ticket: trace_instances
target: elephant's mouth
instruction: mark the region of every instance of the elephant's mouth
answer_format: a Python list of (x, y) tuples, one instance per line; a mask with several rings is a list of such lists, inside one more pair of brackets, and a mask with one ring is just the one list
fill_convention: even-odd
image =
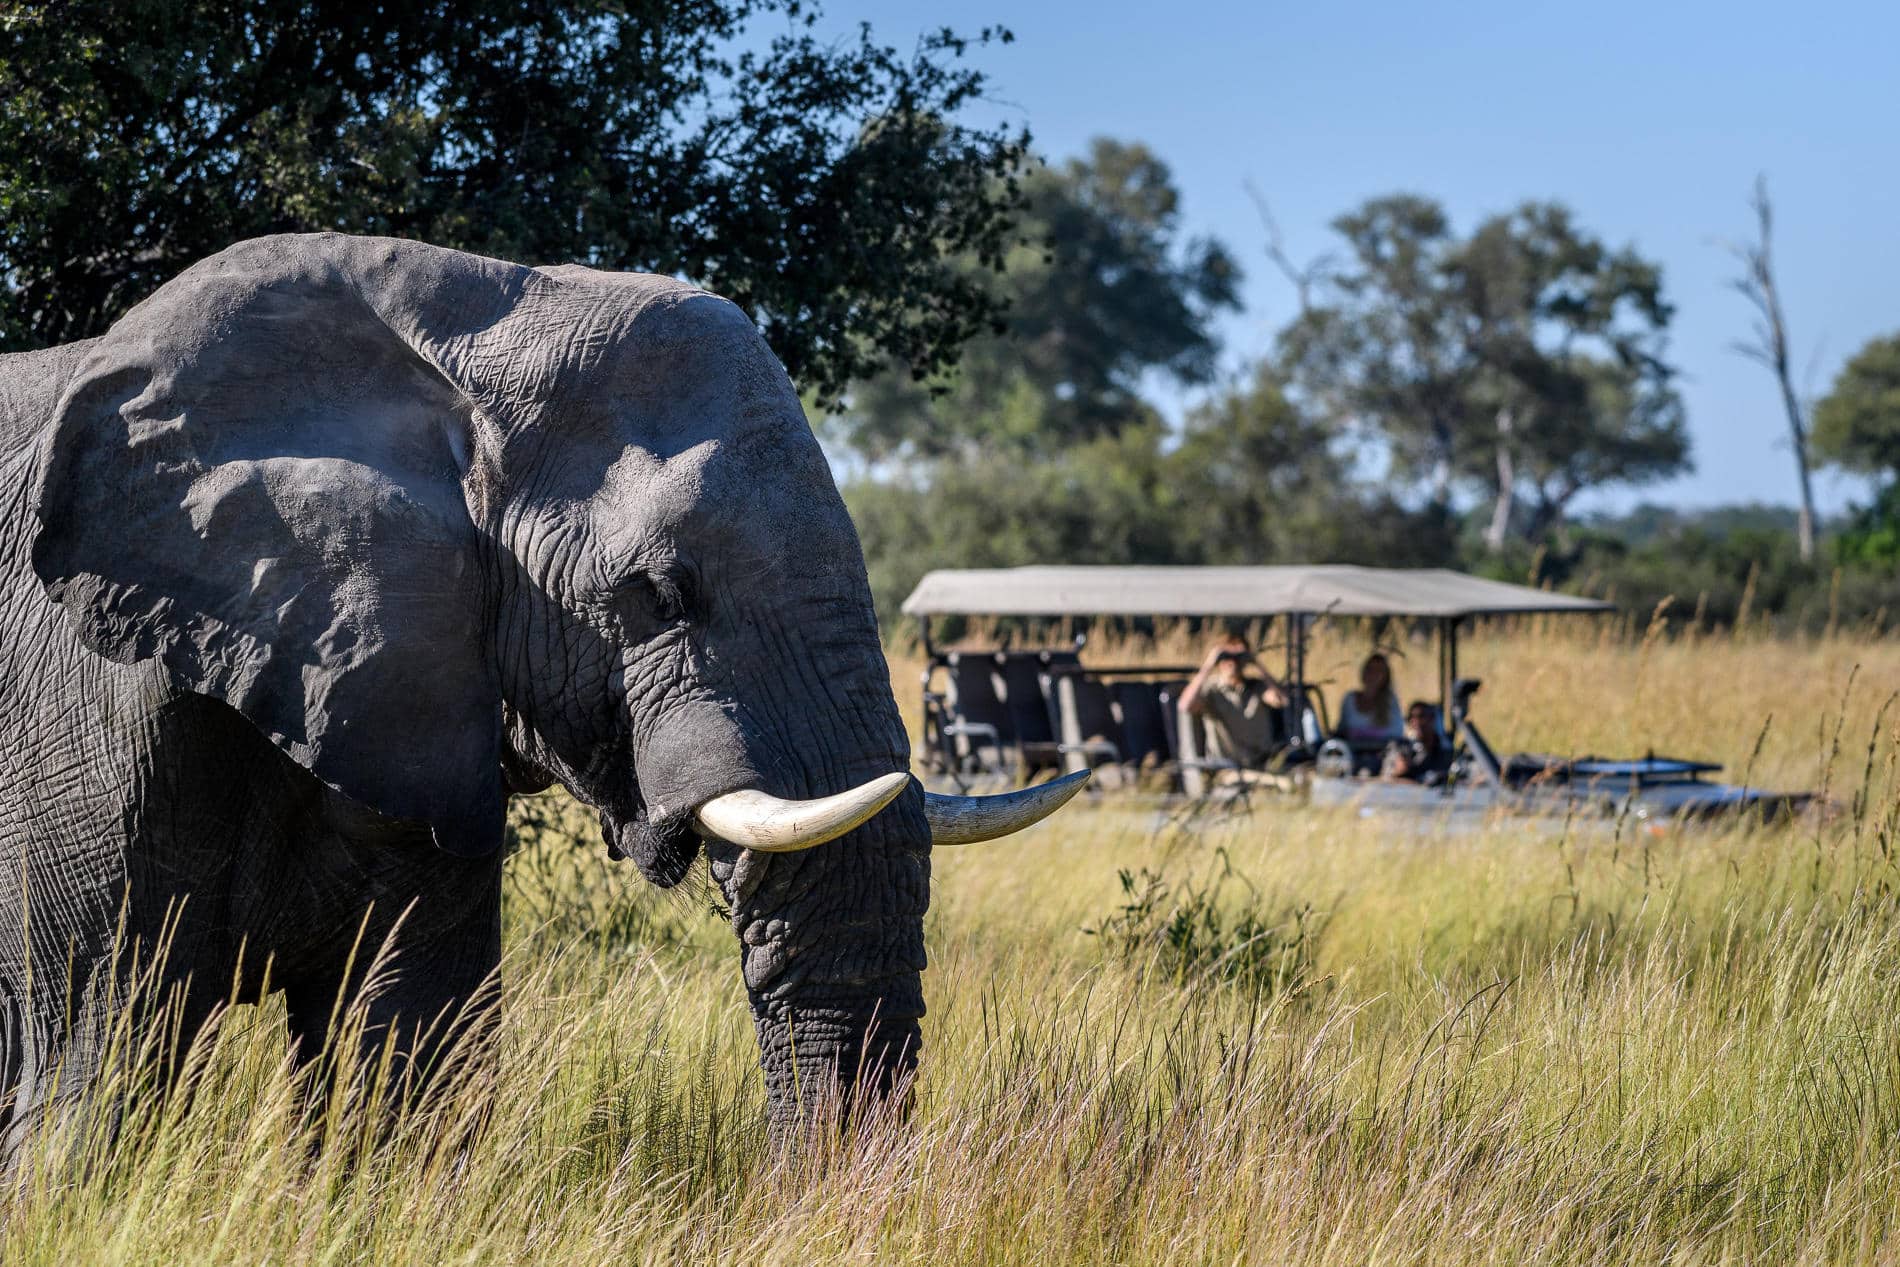
[(642, 802), (628, 812), (600, 811), (600, 823), (610, 859), (631, 858), (647, 880), (660, 888), (673, 888), (685, 878), (699, 853), (702, 838), (694, 828), (690, 814), (678, 814), (655, 820)]

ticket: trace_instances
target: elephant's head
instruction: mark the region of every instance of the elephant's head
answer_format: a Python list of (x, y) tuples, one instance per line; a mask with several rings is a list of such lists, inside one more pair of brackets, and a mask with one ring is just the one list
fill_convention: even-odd
[(34, 566), (92, 650), (119, 662), (157, 657), (182, 687), (225, 700), (321, 780), (383, 815), (424, 824), (447, 853), (480, 856), (500, 846), (505, 795), (558, 781), (599, 811), (608, 842), (660, 886), (680, 881), (704, 839), (732, 911), (775, 1115), (834, 1069), (847, 1081), (871, 1068), (884, 1086), (916, 1057), (933, 808), (906, 776), (908, 747), (889, 687), (857, 539), (790, 383), (748, 319), (725, 300), (663, 278), (517, 266), (402, 241), (316, 234), (247, 242), (189, 269), (92, 346), (61, 402), (44, 461)]

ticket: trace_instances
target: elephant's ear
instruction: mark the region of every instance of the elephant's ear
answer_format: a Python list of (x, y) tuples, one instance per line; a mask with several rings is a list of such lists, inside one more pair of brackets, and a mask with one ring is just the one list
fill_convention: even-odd
[[(93, 652), (122, 663), (158, 658), (180, 687), (224, 700), (322, 781), (384, 815), (427, 822), (444, 850), (473, 857), (498, 847), (503, 829), (500, 693), (488, 639), (477, 537), (464, 488), (470, 406), (373, 304), (389, 277), (364, 278), (348, 239), (290, 238), (248, 244), (196, 266), (148, 299), (94, 344), (59, 403), (36, 496), (35, 571)], [(470, 258), (436, 251), (437, 272)]]

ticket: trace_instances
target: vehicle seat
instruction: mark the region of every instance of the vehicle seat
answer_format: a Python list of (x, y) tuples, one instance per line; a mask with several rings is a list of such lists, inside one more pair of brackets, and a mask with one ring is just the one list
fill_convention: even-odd
[(1116, 681), (1110, 688), (1113, 707), (1120, 724), (1123, 741), (1121, 759), (1138, 768), (1152, 758), (1156, 762), (1167, 762), (1171, 754), (1161, 697), (1162, 685), (1151, 681)]
[(1103, 682), (1084, 673), (1068, 672), (1055, 677), (1055, 683), (1061, 723), (1060, 744), (1064, 768), (1070, 771), (1094, 768), (1104, 764), (1119, 766), (1123, 760), (1121, 727), (1114, 714), (1110, 692)]
[(1033, 652), (1011, 652), (1003, 654), (1000, 672), (1003, 700), (1026, 772), (1060, 766), (1061, 760), (1055, 719), (1051, 705), (1048, 680), (1044, 670), (1044, 657), (1049, 653)]
[(958, 757), (992, 770), (1001, 768), (1003, 746), (1013, 741), (1014, 732), (996, 685), (994, 655), (984, 652), (949, 652), (943, 656), (948, 682), (945, 702), (949, 717), (943, 731), (952, 741)]

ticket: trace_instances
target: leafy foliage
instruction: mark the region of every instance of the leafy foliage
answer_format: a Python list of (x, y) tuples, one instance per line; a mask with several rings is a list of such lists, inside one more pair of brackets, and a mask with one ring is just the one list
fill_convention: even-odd
[[(952, 121), (986, 82), (964, 59), (972, 46), (1011, 38), (988, 28), (971, 41), (944, 28), (904, 53), (875, 41), (867, 27), (837, 45), (819, 40), (811, 0), (402, 0), (366, 9), (332, 0), (74, 1), (0, 4), (0, 272), (5, 285), (0, 348), (19, 349), (89, 337), (179, 269), (242, 238), (274, 232), (333, 229), (411, 237), (528, 262), (569, 261), (682, 275), (730, 297), (754, 315), (795, 379), (825, 399), (893, 356), (930, 372), (949, 364), (959, 343), (994, 322), (1000, 302), (980, 279), (1007, 245), (1024, 136)], [(769, 40), (745, 39), (769, 17), (779, 25)]]
[(1688, 462), (1687, 434), (1662, 344), (1671, 311), (1662, 298), (1660, 268), (1628, 249), (1612, 250), (1578, 227), (1561, 204), (1533, 202), (1485, 221), (1467, 238), (1459, 238), (1437, 202), (1409, 194), (1374, 199), (1334, 222), (1349, 249), (1350, 263), (1319, 278), (1318, 298), (1281, 336), (1280, 354), (1304, 404), (1383, 440), (1402, 475), (1425, 484), (1431, 501), (1446, 506), (1459, 483), (1485, 488), (1502, 507), (1492, 544), (1500, 545), (1520, 488), (1530, 494), (1530, 510), (1516, 526), (1529, 538), (1539, 537), (1560, 521), (1572, 499), (1587, 487), (1647, 482), (1680, 471)]
[(1870, 340), (1842, 368), (1828, 392), (1814, 407), (1811, 446), (1816, 458), (1878, 477), (1881, 482), (1870, 504), (1853, 510), (1833, 542), (1837, 560), (1849, 567), (1890, 571), (1900, 564), (1900, 333)]
[(1856, 471), (1900, 477), (1900, 333), (1870, 340), (1841, 369), (1827, 395), (1815, 406), (1811, 441), (1816, 456)]
[[(1229, 980), (1273, 994), (1297, 993), (1310, 985), (1326, 919), (1309, 904), (1295, 904), (1276, 914), (1265, 911), (1257, 888), (1234, 868), (1227, 849), (1216, 849), (1218, 869), (1207, 883), (1169, 880), (1165, 869), (1119, 869), (1121, 901), (1112, 913), (1084, 932), (1100, 939), (1107, 953), (1122, 959), (1149, 962), (1174, 981)], [(1226, 895), (1236, 889), (1242, 894), (1237, 900)]]
[(1888, 483), (1880, 489), (1872, 502), (1851, 512), (1834, 542), (1836, 556), (1844, 565), (1884, 570), (1891, 573), (1900, 562), (1900, 479)]
[(1356, 481), (1332, 427), (1290, 406), (1268, 367), (1250, 382), (1228, 387), (1191, 413), (1177, 436), (1155, 418), (1030, 462), (1002, 446), (880, 479), (860, 477), (843, 490), (863, 542), (881, 618), (893, 628), (898, 604), (925, 572), (935, 567), (1013, 566), (1042, 562), (1199, 564), (1330, 561), (1426, 566), (1439, 564), (1456, 547), (1454, 522), (1431, 509), (1417, 510)]
[(1187, 564), (1322, 560), (1425, 565), (1440, 562), (1455, 543), (1449, 516), (1408, 509), (1386, 491), (1357, 482), (1344, 426), (1289, 400), (1275, 366), (1262, 363), (1245, 378), (1219, 386), (1174, 429), (1140, 393), (1154, 374), (1183, 383), (1210, 382), (1215, 374), (1214, 315), (1233, 303), (1238, 269), (1217, 245), (1180, 239), (1178, 198), (1165, 167), (1142, 146), (1098, 139), (1086, 158), (1039, 171), (1028, 182), (1027, 239), (996, 283), (1011, 305), (1003, 334), (972, 341), (957, 372), (926, 382), (889, 372), (853, 392), (847, 411), (829, 421), (830, 434), (872, 462), (844, 488), (863, 540), (881, 614), (890, 622), (902, 597), (930, 567), (1019, 565), (1038, 562)]
[[(1216, 245), (1179, 240), (1179, 200), (1162, 165), (1138, 145), (1097, 140), (1086, 158), (1039, 171), (1029, 180), (1026, 238), (995, 283), (1011, 308), (1002, 334), (973, 340), (956, 372), (922, 382), (893, 371), (855, 390), (829, 434), (864, 459), (845, 489), (865, 544), (881, 615), (893, 621), (899, 600), (929, 568), (1046, 562), (1175, 564), (1351, 562), (1393, 566), (1479, 566), (1522, 580), (1541, 545), (1540, 577), (1577, 583), (1625, 568), (1627, 551), (1615, 539), (1565, 539), (1562, 531), (1572, 499), (1587, 488), (1657, 479), (1687, 464), (1687, 434), (1663, 344), (1669, 313), (1658, 268), (1631, 251), (1606, 248), (1559, 205), (1531, 202), (1460, 237), (1436, 202), (1408, 195), (1374, 200), (1338, 222), (1352, 261), (1304, 274), (1305, 311), (1282, 335), (1278, 355), (1214, 390), (1173, 427), (1141, 395), (1143, 381), (1205, 382), (1213, 371), (1212, 317), (1230, 301), (1233, 267)], [(1493, 500), (1492, 531), (1467, 535), (1454, 494), (1471, 489)], [(1790, 575), (1789, 592), (1814, 590), (1811, 567)], [(1379, 457), (1390, 457), (1396, 478), (1373, 478)]]
[(1765, 619), (1784, 631), (1842, 625), (1889, 626), (1900, 605), (1900, 579), (1892, 566), (1878, 563), (1883, 526), (1873, 508), (1834, 526), (1834, 561), (1802, 561), (1794, 529), (1798, 512), (1785, 506), (1730, 506), (1698, 511), (1640, 505), (1623, 516), (1586, 516), (1540, 544), (1514, 543), (1502, 553), (1469, 558), (1473, 570), (1508, 581), (1546, 583), (1609, 598), (1642, 621), (1667, 600), (1672, 620), (1706, 629)]
[(854, 390), (847, 411), (831, 423), (834, 435), (873, 460), (958, 456), (983, 446), (1046, 454), (1144, 426), (1156, 416), (1140, 394), (1143, 377), (1155, 373), (1188, 385), (1211, 381), (1218, 349), (1210, 321), (1222, 309), (1237, 308), (1238, 266), (1218, 243), (1182, 236), (1179, 197), (1166, 166), (1143, 145), (1097, 138), (1085, 158), (1033, 169), (1023, 180), (1024, 208), (1017, 244), (989, 289), (997, 302), (1007, 304), (1007, 317), (996, 332), (971, 340), (955, 372), (932, 376), (927, 365), (903, 362)]

